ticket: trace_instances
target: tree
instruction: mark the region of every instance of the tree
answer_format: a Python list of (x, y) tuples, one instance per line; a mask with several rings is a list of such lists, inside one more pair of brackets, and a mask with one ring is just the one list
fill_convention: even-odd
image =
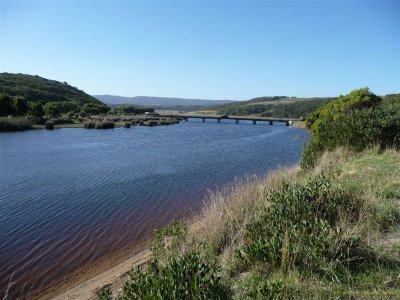
[(43, 105), (39, 102), (29, 102), (28, 105), (28, 115), (39, 118), (43, 116)]
[(12, 102), (13, 114), (16, 115), (24, 115), (27, 113), (28, 107), (27, 101), (26, 101), (24, 97), (16, 96), (14, 98), (13, 96)]
[(12, 97), (6, 94), (0, 94), (0, 116), (5, 116), (13, 114), (12, 101)]
[(55, 117), (59, 115), (60, 114), (60, 110), (57, 102), (48, 102), (43, 106), (43, 110), (46, 116), (53, 117)]

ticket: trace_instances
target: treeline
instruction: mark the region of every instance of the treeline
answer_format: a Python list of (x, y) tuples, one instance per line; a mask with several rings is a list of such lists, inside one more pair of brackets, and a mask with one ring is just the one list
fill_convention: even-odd
[(59, 101), (61, 102), (51, 101), (44, 104), (38, 101), (28, 101), (22, 96), (12, 96), (2, 93), (4, 94), (0, 94), (0, 116), (28, 116), (40, 118), (45, 116), (48, 117), (56, 117), (62, 114), (68, 114), (71, 116), (79, 116), (83, 117), (89, 115), (95, 115), (108, 112), (109, 108), (104, 105), (96, 103), (87, 103), (83, 104), (73, 101)]
[(391, 94), (381, 97), (374, 94), (367, 88), (363, 88), (354, 91), (331, 102), (323, 106), (308, 116), (306, 120), (307, 127), (311, 129), (312, 137), (311, 141), (305, 144), (301, 166), (306, 169), (313, 166), (320, 155), (326, 150), (330, 151), (341, 146), (356, 151), (360, 151), (372, 146), (378, 145), (381, 149), (391, 148), (400, 149), (400, 94)]
[(70, 101), (83, 104), (86, 103), (97, 103), (101, 105), (105, 105), (104, 103), (65, 82), (62, 83), (58, 81), (46, 79), (36, 75), (36, 76), (25, 74), (0, 73), (0, 93), (5, 93), (11, 96), (20, 96), (24, 97), (26, 101), (32, 101), (44, 104), (48, 102), (63, 102)]
[(44, 117), (42, 116), (55, 117), (66, 113), (83, 116), (95, 114), (107, 113), (110, 108), (105, 104), (91, 96), (65, 82), (63, 83), (53, 80), (49, 80), (41, 77), (24, 74), (0, 73), (0, 115), (3, 116), (11, 115), (16, 116), (22, 116), (27, 115), (37, 117)]
[(120, 105), (122, 106), (117, 106), (111, 109), (110, 113), (117, 114), (143, 114), (147, 112), (152, 113), (154, 113), (154, 108), (146, 107), (142, 107), (130, 105)]
[(239, 115), (250, 115), (257, 114), (266, 117), (299, 118), (304, 118), (312, 112), (335, 98), (307, 98), (309, 99), (281, 96), (275, 96), (273, 97), (264, 97), (256, 98), (246, 101), (242, 101), (229, 104), (209, 107), (208, 109), (215, 109), (218, 114)]

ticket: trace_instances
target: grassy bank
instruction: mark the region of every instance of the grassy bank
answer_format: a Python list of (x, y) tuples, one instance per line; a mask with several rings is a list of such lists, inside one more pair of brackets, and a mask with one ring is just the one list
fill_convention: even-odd
[(205, 204), (194, 233), (188, 234), (187, 225), (181, 222), (174, 222), (168, 227), (157, 231), (153, 246), (153, 259), (145, 270), (139, 269), (133, 270), (122, 291), (112, 294), (110, 288), (100, 291), (100, 299), (176, 299), (180, 298), (235, 299), (264, 299), (352, 297), (395, 298), (400, 297), (400, 230), (400, 153), (393, 150), (382, 151), (374, 148), (357, 153), (341, 149), (323, 153), (314, 168), (306, 171), (296, 170), (280, 170), (264, 179), (254, 178), (236, 182), (211, 196)]
[(299, 170), (279, 170), (264, 179), (251, 178), (241, 182), (237, 182), (213, 195), (206, 202), (200, 215), (196, 233), (188, 234), (188, 226), (181, 222), (174, 222), (168, 227), (157, 231), (152, 248), (153, 258), (145, 270), (138, 268), (130, 272), (130, 278), (121, 291), (114, 296), (110, 289), (103, 289), (98, 296), (103, 299), (249, 299), (400, 298), (400, 167), (400, 99), (397, 94), (389, 101), (372, 93), (368, 88), (361, 88), (329, 102), (308, 116), (304, 125), (311, 129), (312, 139), (305, 145)]

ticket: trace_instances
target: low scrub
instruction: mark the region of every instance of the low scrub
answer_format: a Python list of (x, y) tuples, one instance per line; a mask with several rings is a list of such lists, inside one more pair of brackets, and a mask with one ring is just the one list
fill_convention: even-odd
[[(359, 199), (349, 191), (344, 190), (341, 186), (334, 183), (337, 175), (325, 172), (309, 179), (305, 184), (299, 184), (295, 182), (285, 181), (279, 189), (269, 191), (266, 196), (263, 208), (255, 215), (254, 220), (249, 223), (246, 228), (246, 242), (241, 248), (238, 254), (245, 263), (264, 263), (272, 270), (280, 269), (285, 273), (292, 269), (297, 268), (301, 269), (304, 273), (323, 273), (337, 271), (344, 265), (348, 268), (354, 269), (373, 258), (367, 248), (356, 238), (346, 236), (346, 228), (342, 227), (341, 220), (358, 220), (361, 205)], [(348, 260), (352, 264), (347, 264)]]
[(84, 128), (91, 129), (95, 128), (96, 129), (111, 129), (115, 127), (115, 123), (111, 121), (104, 120), (102, 121), (91, 121), (84, 123)]
[(99, 121), (95, 122), (95, 129), (110, 129), (114, 128), (115, 125), (114, 122), (110, 121)]
[(32, 123), (33, 122), (28, 119), (23, 117), (18, 117), (10, 118), (4, 117), (6, 118), (0, 118), (0, 132), (4, 132), (21, 131), (29, 129), (32, 129)]
[(55, 122), (53, 120), (50, 120), (46, 121), (45, 125), (45, 129), (50, 130), (54, 129)]
[(139, 267), (129, 273), (130, 279), (123, 287), (122, 299), (227, 299), (226, 290), (220, 282), (220, 278), (213, 267), (204, 261), (197, 252), (183, 254), (183, 256), (172, 258), (163, 264), (156, 260), (151, 261), (148, 266), (145, 272)]

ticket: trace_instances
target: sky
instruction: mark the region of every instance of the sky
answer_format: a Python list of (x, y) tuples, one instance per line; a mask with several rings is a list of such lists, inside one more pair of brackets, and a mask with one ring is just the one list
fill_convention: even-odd
[(136, 96), (140, 95), (205, 99), (220, 99), (243, 100), (255, 97), (280, 95), (301, 97), (324, 96), (337, 96), (365, 86), (378, 95), (400, 92), (400, 1), (371, 0), (367, 1), (58, 1), (0, 1), (0, 72), (32, 74), (68, 83), (92, 95), (107, 94), (125, 96)]

